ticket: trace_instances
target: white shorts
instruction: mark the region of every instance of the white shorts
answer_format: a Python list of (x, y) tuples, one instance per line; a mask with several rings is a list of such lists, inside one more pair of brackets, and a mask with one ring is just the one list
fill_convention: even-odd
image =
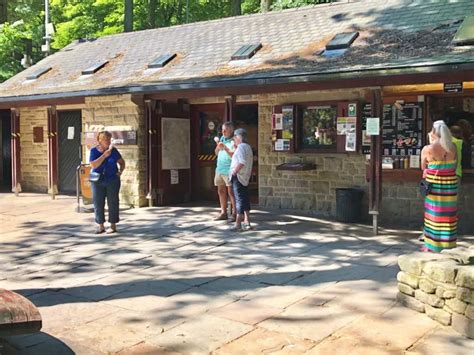
[(231, 183), (229, 179), (229, 176), (225, 174), (217, 174), (216, 172), (215, 176), (214, 181), (215, 186), (227, 186), (227, 187), (231, 186)]

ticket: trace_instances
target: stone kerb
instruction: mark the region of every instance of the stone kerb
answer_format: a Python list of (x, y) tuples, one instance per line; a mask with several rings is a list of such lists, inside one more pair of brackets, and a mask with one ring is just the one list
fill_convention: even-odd
[(399, 256), (398, 263), (401, 271), (397, 275), (399, 293), (396, 298), (400, 303), (419, 312), (425, 313), (430, 317), (444, 325), (449, 326), (466, 337), (474, 339), (474, 245), (467, 248), (461, 247), (445, 250), (441, 254), (427, 253), (416, 253)]

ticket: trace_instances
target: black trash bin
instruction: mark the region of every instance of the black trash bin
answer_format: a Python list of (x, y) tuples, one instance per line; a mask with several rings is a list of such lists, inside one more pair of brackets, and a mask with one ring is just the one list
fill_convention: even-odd
[(336, 188), (336, 220), (342, 222), (360, 222), (361, 218), (362, 202), (363, 190), (354, 188)]

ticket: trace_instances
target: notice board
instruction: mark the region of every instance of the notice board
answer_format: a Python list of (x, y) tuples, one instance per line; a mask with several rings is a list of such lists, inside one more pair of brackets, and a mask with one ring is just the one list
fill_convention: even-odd
[(163, 117), (161, 121), (162, 143), (162, 170), (177, 169), (190, 169), (190, 123), (189, 119), (175, 118), (167, 118)]

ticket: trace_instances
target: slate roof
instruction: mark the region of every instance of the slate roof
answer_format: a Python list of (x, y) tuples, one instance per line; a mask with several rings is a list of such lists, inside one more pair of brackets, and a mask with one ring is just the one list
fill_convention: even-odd
[[(283, 77), (295, 77), (299, 75), (364, 71), (384, 68), (410, 68), (421, 66), (474, 62), (474, 46), (455, 47), (450, 42), (465, 16), (474, 14), (474, 0), (346, 0), (341, 2), (261, 14), (249, 15), (184, 25), (105, 36), (91, 41), (75, 42), (27, 69), (0, 85), (0, 101), (10, 101), (12, 96), (19, 99), (23, 96), (50, 94), (58, 96), (75, 96), (84, 91), (99, 93), (103, 90), (115, 90), (120, 93), (124, 87), (136, 92), (148, 87), (151, 91), (160, 89), (164, 84), (178, 83), (184, 86), (199, 83), (221, 85), (232, 79), (244, 80)], [(359, 30), (360, 36), (345, 55), (335, 58), (326, 58), (317, 54), (336, 33)], [(230, 61), (231, 55), (243, 45), (261, 42), (263, 47), (254, 57), (245, 61)], [(150, 70), (146, 67), (160, 54), (177, 53), (177, 57), (164, 68)], [(104, 68), (91, 76), (81, 76), (81, 71), (104, 58), (110, 61)], [(25, 78), (42, 67), (53, 67), (50, 71), (34, 81), (29, 81)]]

